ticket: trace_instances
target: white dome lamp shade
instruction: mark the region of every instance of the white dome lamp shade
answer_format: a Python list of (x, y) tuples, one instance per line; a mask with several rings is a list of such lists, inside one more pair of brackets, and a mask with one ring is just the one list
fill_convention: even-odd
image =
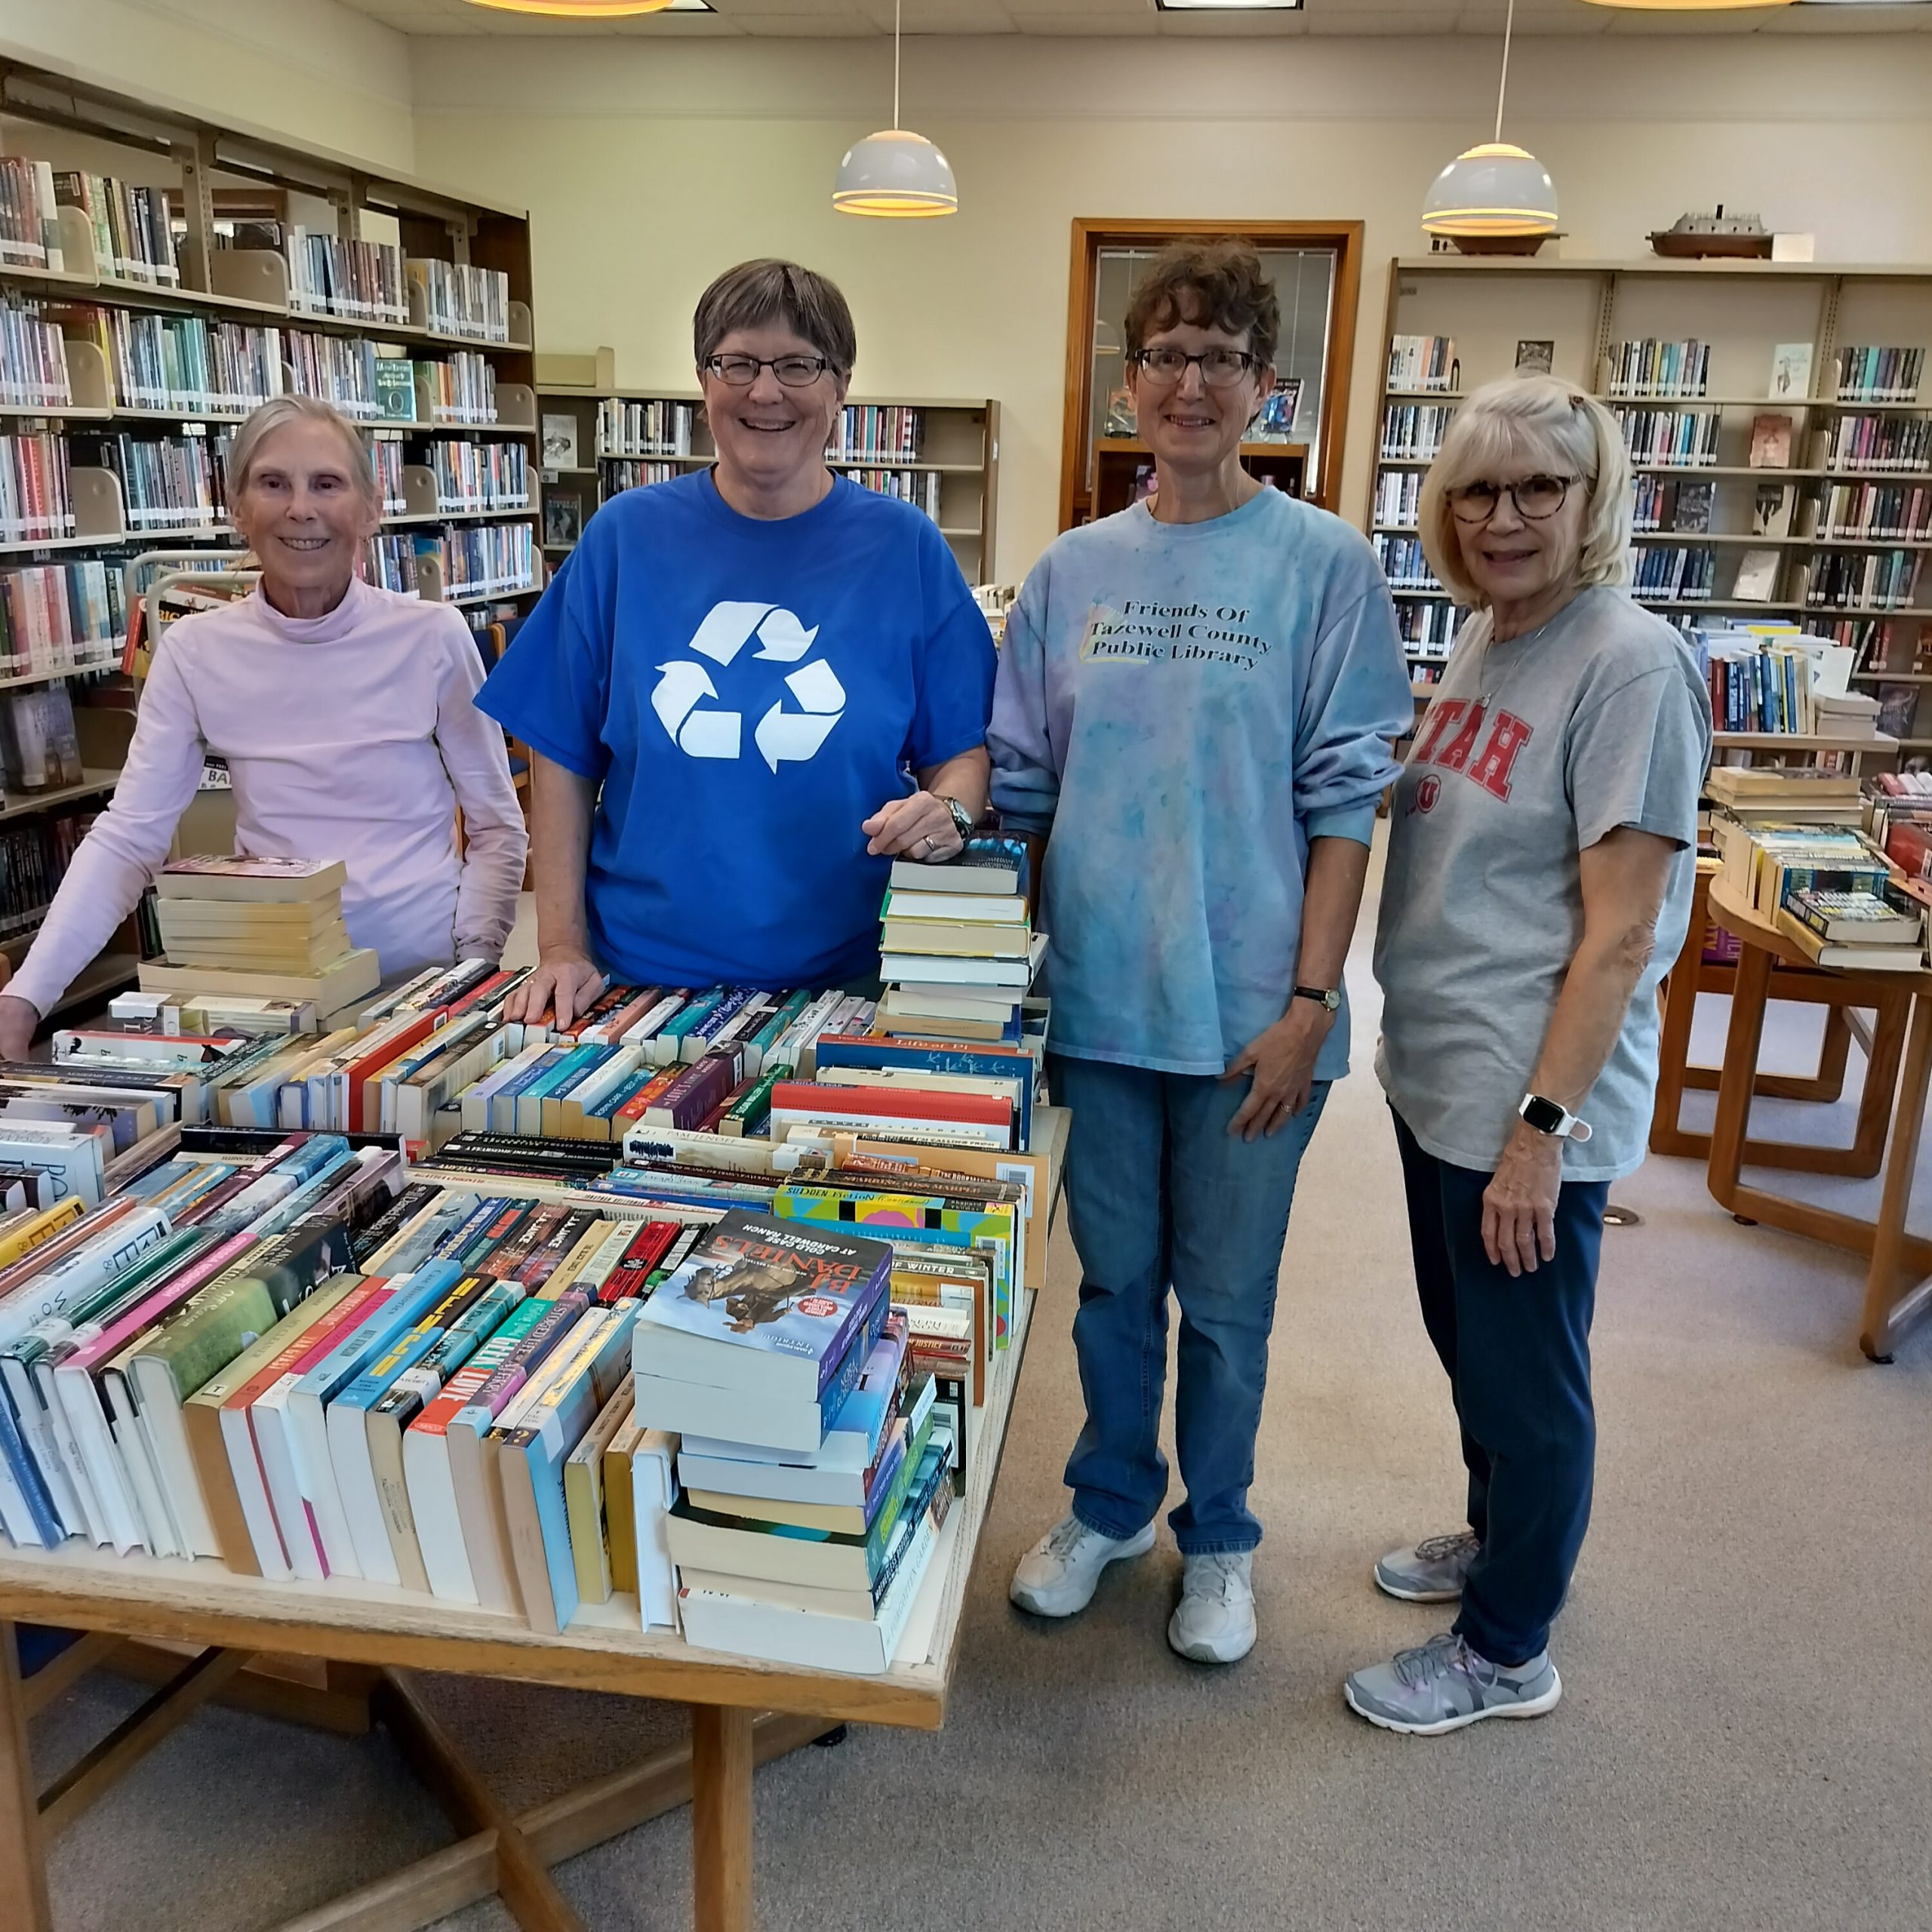
[(1426, 198), (1422, 223), (1427, 232), (1452, 239), (1463, 250), (1518, 247), (1529, 251), (1556, 229), (1558, 202), (1549, 171), (1531, 153), (1501, 138), (1515, 0), (1511, 0), (1506, 26), (1494, 139), (1465, 151), (1441, 171)]
[(896, 0), (894, 38), (894, 121), (892, 128), (874, 133), (848, 149), (841, 160), (832, 198), (835, 210), (846, 214), (884, 218), (928, 218), (956, 214), (958, 198), (952, 170), (943, 152), (926, 137), (900, 127), (900, 8)]

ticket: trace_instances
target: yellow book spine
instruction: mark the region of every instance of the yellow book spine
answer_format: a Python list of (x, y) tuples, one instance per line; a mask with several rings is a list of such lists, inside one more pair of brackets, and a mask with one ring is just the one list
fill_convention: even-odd
[(42, 1211), (0, 1241), (0, 1267), (9, 1266), (46, 1242), (83, 1214), (85, 1207), (78, 1197), (71, 1197), (54, 1206)]

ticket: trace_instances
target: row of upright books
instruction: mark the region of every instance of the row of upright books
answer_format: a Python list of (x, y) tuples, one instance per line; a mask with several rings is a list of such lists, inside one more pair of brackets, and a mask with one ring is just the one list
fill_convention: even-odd
[(409, 595), (434, 593), (445, 599), (502, 595), (537, 587), (536, 548), (533, 527), (525, 522), (455, 528), (435, 534), (385, 533), (365, 540), (361, 563), (361, 575), (379, 587)]
[(116, 662), (128, 623), (123, 574), (97, 558), (89, 558), (0, 570), (0, 677), (20, 677), (109, 668)]
[(73, 401), (64, 334), (57, 321), (51, 318), (42, 304), (10, 297), (0, 303), (0, 403), (17, 408), (55, 408)]
[(1392, 587), (1443, 590), (1443, 587), (1428, 561), (1420, 538), (1378, 532), (1373, 540), (1381, 568)]
[(188, 427), (176, 435), (91, 433), (70, 439), (74, 463), (108, 471), (119, 483), (123, 517), (130, 531), (214, 529), (226, 521), (226, 460), (232, 433), (223, 429), (208, 435)]
[(595, 446), (598, 458), (682, 456), (690, 455), (695, 411), (691, 404), (663, 400), (632, 401), (604, 398), (598, 405)]
[(839, 464), (875, 465), (918, 460), (923, 442), (924, 411), (909, 405), (847, 405), (835, 421), (826, 454), (828, 460)]
[(1386, 380), (1387, 388), (1392, 391), (1454, 391), (1460, 387), (1460, 368), (1453, 337), (1397, 334), (1391, 337)]
[(65, 438), (40, 432), (29, 431), (0, 436), (0, 540), (11, 544), (62, 539), (73, 534), (69, 451)]
[(1417, 461), (1433, 459), (1440, 451), (1442, 441), (1455, 412), (1454, 405), (1389, 404), (1385, 408), (1379, 451), (1383, 459)]
[(1614, 344), (1601, 365), (1599, 387), (1609, 397), (1703, 397), (1708, 389), (1712, 344), (1693, 339), (1679, 342), (1644, 337)]

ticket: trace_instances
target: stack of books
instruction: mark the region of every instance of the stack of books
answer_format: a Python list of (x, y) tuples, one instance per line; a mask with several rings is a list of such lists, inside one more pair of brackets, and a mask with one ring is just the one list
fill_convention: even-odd
[(1887, 883), (1875, 889), (1863, 887), (1844, 890), (1802, 886), (1788, 892), (1779, 909), (1777, 922), (1781, 932), (1817, 964), (1839, 970), (1919, 971), (1925, 966), (1925, 906)]
[(1713, 808), (1715, 823), (1739, 828), (1812, 826), (1857, 829), (1865, 811), (1858, 780), (1849, 775), (1808, 767), (1791, 769), (1718, 764), (1709, 771), (1704, 789)]
[(142, 964), (140, 986), (150, 992), (207, 992), (312, 1001), (320, 1013), (330, 1015), (374, 992), (380, 978), (376, 952), (352, 947), (343, 921), (340, 897), (347, 874), (341, 862), (238, 855), (186, 857), (169, 863), (157, 877), (155, 911), (166, 958)]
[(680, 1435), (679, 1471), (686, 1487), (668, 1512), (667, 1546), (680, 1571), (679, 1610), (686, 1638), (695, 1644), (795, 1664), (877, 1673), (888, 1667), (924, 1577), (952, 1494), (945, 1450), (934, 1443), (934, 1391), (931, 1377), (909, 1379), (906, 1320), (889, 1312), (893, 1247), (835, 1228), (735, 1210), (724, 1214), (641, 1311), (633, 1338), (634, 1414), (640, 1423)]
[(1032, 932), (1027, 901), (1028, 862), (1024, 841), (1011, 837), (980, 837), (970, 840), (958, 858), (943, 866), (896, 861), (883, 911), (881, 977), (885, 986), (877, 1029), (884, 1033), (1017, 1044), (1022, 1035), (1021, 1008), (1047, 946), (1046, 936)]

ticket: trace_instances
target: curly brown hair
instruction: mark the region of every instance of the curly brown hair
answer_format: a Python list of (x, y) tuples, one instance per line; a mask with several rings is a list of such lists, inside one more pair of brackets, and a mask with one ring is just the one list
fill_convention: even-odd
[(1252, 244), (1232, 237), (1173, 246), (1159, 255), (1135, 289), (1124, 318), (1125, 346), (1130, 356), (1140, 352), (1149, 334), (1182, 322), (1219, 328), (1237, 337), (1246, 332), (1248, 349), (1266, 365), (1272, 364), (1281, 325), (1279, 300)]

